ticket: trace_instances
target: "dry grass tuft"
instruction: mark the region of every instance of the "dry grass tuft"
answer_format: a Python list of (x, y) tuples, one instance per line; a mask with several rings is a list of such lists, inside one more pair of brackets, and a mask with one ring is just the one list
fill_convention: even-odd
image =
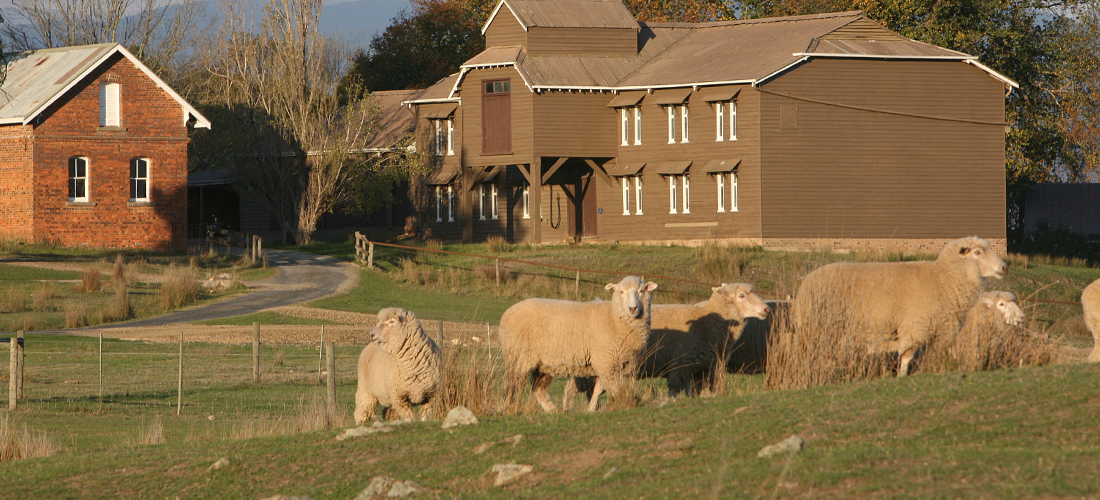
[(32, 432), (25, 427), (21, 430), (13, 430), (8, 415), (0, 415), (0, 462), (20, 459), (52, 456), (59, 451), (59, 446), (54, 442), (43, 432)]
[(938, 373), (953, 371), (982, 371), (1027, 366), (1040, 366), (1052, 363), (1057, 358), (1057, 344), (1046, 334), (1032, 332), (1025, 328), (1008, 326), (995, 318), (980, 315), (975, 321), (969, 323), (955, 337), (937, 339), (929, 346), (918, 360), (918, 369), (923, 372)]
[(120, 283), (115, 286), (115, 293), (113, 299), (108, 306), (108, 311), (104, 314), (113, 320), (120, 321), (126, 320), (132, 318), (134, 313), (134, 309), (131, 303), (129, 289), (124, 285)]
[(166, 438), (164, 430), (164, 426), (160, 415), (156, 415), (148, 426), (138, 432), (137, 436), (130, 440), (130, 445), (151, 445), (162, 444), (166, 442)]
[(295, 434), (345, 426), (349, 424), (348, 413), (338, 406), (337, 413), (331, 419), (328, 413), (325, 398), (315, 394), (308, 401), (300, 400), (294, 414), (278, 416), (272, 420), (251, 420), (243, 422), (230, 430), (230, 439), (249, 439), (257, 437)]
[(486, 244), (487, 250), (491, 253), (497, 254), (509, 252), (512, 250), (513, 246), (504, 237), (497, 235), (487, 237)]
[(112, 271), (112, 281), (116, 288), (119, 287), (125, 288), (130, 286), (130, 278), (122, 255), (118, 253)]
[(161, 305), (167, 310), (179, 308), (192, 304), (197, 300), (199, 288), (196, 278), (195, 272), (192, 268), (171, 266), (164, 273), (164, 279), (160, 286)]
[(82, 302), (67, 300), (63, 308), (66, 328), (77, 328), (89, 325), (86, 305)]
[(503, 370), (499, 350), (486, 346), (465, 348), (448, 344), (442, 345), (444, 370), (442, 379), (443, 389), (442, 400), (438, 406), (445, 409), (453, 408), (460, 405), (469, 408), (475, 415), (484, 415), (503, 412), (504, 408), (502, 380)]
[(57, 287), (54, 284), (44, 283), (37, 286), (32, 294), (33, 308), (38, 311), (52, 311), (55, 307), (54, 301), (58, 293)]
[(102, 287), (101, 277), (98, 265), (93, 264), (85, 270), (81, 277), (81, 283), (80, 290), (86, 293), (98, 292)]
[(752, 260), (755, 249), (739, 246), (722, 244), (715, 242), (707, 242), (703, 245), (695, 248), (694, 252), (699, 262), (698, 272), (708, 281), (716, 283), (728, 282), (731, 278), (741, 277)]
[(399, 268), (400, 266), (399, 276), (404, 282), (412, 284), (421, 285), (427, 283), (429, 279), (431, 271), (427, 266), (423, 266), (414, 259), (408, 258), (401, 258), (399, 261)]
[(4, 311), (15, 313), (26, 311), (27, 307), (26, 295), (24, 290), (22, 288), (12, 287), (5, 292), (2, 297), (2, 303), (0, 306)]

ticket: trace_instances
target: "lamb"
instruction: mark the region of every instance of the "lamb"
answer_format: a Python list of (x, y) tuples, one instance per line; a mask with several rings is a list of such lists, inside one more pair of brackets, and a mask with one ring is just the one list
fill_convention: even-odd
[(425, 405), (420, 412), (421, 420), (425, 420), (431, 415), (436, 415), (442, 389), (442, 360), (440, 348), (424, 331), (420, 322), (412, 312), (395, 307), (383, 309), (377, 315), (378, 321), (370, 333), (371, 343), (366, 346), (359, 357), (355, 415), (356, 424), (360, 425), (375, 417), (376, 407), (380, 402), (384, 407), (382, 418), (386, 418), (386, 409), (395, 408), (400, 419), (407, 421), (412, 420), (414, 415), (412, 405)]
[(1014, 329), (1023, 327), (1026, 321), (1026, 315), (1016, 302), (1014, 293), (1002, 291), (983, 292), (979, 299), (966, 314), (964, 322), (959, 332), (953, 339), (945, 338), (950, 346), (951, 358), (961, 366), (971, 369), (981, 369), (990, 352), (996, 352), (998, 347), (1010, 338)]
[(897, 376), (905, 376), (918, 349), (928, 344), (937, 336), (958, 334), (967, 311), (976, 303), (988, 277), (1004, 278), (1009, 266), (990, 249), (988, 241), (977, 237), (968, 237), (950, 242), (943, 248), (935, 261), (880, 263), (833, 263), (817, 269), (805, 277), (796, 296), (793, 311), (796, 332), (808, 332), (816, 317), (840, 317), (851, 333), (865, 338), (870, 352), (896, 352), (900, 357)]
[(1016, 297), (1013, 293), (1004, 291), (992, 291), (982, 293), (978, 302), (968, 311), (964, 328), (969, 325), (980, 321), (980, 316), (990, 315), (998, 321), (993, 322), (1000, 327), (1022, 327), (1026, 321), (1026, 315), (1016, 302)]
[(1100, 278), (1090, 284), (1083, 290), (1081, 298), (1083, 312), (1086, 326), (1092, 335), (1094, 340), (1094, 345), (1093, 349), (1088, 357), (1088, 361), (1093, 362), (1100, 361)]
[(650, 330), (651, 293), (658, 285), (629, 275), (618, 283), (607, 284), (605, 288), (614, 292), (610, 301), (585, 303), (561, 300), (535, 298), (522, 301), (512, 306), (503, 314), (500, 324), (501, 347), (508, 374), (507, 396), (510, 401), (517, 384), (525, 378), (529, 379), (536, 399), (545, 411), (553, 412), (557, 410), (546, 391), (555, 377), (596, 376), (595, 387), (588, 409), (595, 412), (600, 394), (606, 386), (619, 383), (622, 376), (634, 371)]
[[(726, 362), (726, 373), (737, 373), (756, 374), (765, 372), (767, 359), (769, 338), (773, 327), (778, 321), (784, 321), (789, 315), (791, 303), (786, 300), (778, 300), (774, 301), (764, 301), (772, 313), (765, 319), (747, 318), (740, 337), (734, 343)], [(780, 320), (779, 315), (785, 319)]]

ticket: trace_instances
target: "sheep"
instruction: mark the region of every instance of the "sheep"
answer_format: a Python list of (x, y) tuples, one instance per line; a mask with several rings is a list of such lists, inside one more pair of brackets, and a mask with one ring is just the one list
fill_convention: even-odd
[(525, 378), (529, 379), (535, 398), (546, 412), (558, 411), (546, 392), (554, 377), (595, 376), (596, 380), (588, 410), (596, 411), (598, 398), (605, 386), (618, 383), (623, 374), (631, 373), (635, 368), (649, 333), (650, 325), (651, 293), (658, 285), (629, 275), (618, 283), (608, 283), (605, 289), (614, 291), (610, 301), (585, 303), (561, 300), (535, 298), (522, 301), (510, 307), (502, 316), (500, 324), (501, 347), (508, 375), (507, 398), (511, 400), (517, 384)]
[(376, 324), (370, 333), (371, 343), (366, 346), (359, 357), (355, 415), (356, 424), (360, 425), (375, 417), (376, 407), (380, 402), (384, 408), (382, 417), (384, 421), (387, 407), (395, 409), (401, 420), (410, 421), (414, 417), (412, 405), (426, 405), (420, 412), (421, 420), (426, 420), (431, 415), (436, 415), (442, 389), (442, 362), (441, 349), (424, 331), (420, 322), (413, 312), (394, 307), (379, 310)]
[(1004, 291), (992, 291), (982, 293), (978, 302), (968, 311), (964, 328), (979, 321), (980, 315), (991, 315), (996, 319), (995, 324), (1002, 328), (1007, 327), (1022, 327), (1026, 321), (1026, 315), (1016, 302), (1016, 297), (1013, 293)]
[[(748, 284), (723, 284), (719, 287), (713, 287), (710, 299), (696, 304), (653, 304), (650, 334), (643, 352), (643, 359), (637, 374), (638, 378), (666, 377), (669, 397), (676, 397), (681, 391), (693, 396), (698, 383), (711, 379), (713, 369), (720, 360), (724, 363), (741, 334), (747, 318), (766, 319), (771, 311), (763, 300), (753, 293), (753, 287)], [(569, 409), (578, 390), (583, 391), (589, 399), (592, 381), (585, 378), (574, 378), (566, 382), (562, 408)]]
[(1087, 328), (1093, 336), (1094, 342), (1094, 346), (1088, 357), (1088, 361), (1093, 362), (1100, 361), (1100, 278), (1086, 287), (1082, 293), (1081, 300), (1085, 323)]
[(740, 337), (736, 340), (726, 361), (726, 373), (741, 373), (754, 374), (763, 373), (766, 367), (768, 343), (773, 327), (780, 321), (779, 317), (788, 318), (791, 304), (789, 300), (764, 301), (772, 313), (765, 319), (747, 318)]
[(977, 237), (968, 237), (950, 242), (943, 248), (935, 261), (880, 263), (833, 263), (818, 268), (804, 278), (796, 296), (793, 311), (796, 332), (809, 332), (808, 328), (817, 316), (842, 318), (850, 332), (866, 339), (870, 352), (896, 352), (900, 358), (897, 376), (905, 376), (917, 351), (938, 336), (958, 334), (967, 311), (976, 303), (988, 277), (1003, 278), (1009, 266), (990, 249), (988, 241)]

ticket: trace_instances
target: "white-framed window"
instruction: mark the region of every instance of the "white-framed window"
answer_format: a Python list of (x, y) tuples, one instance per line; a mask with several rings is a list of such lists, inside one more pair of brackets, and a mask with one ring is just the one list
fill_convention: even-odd
[(633, 108), (634, 126), (634, 145), (642, 145), (641, 126), (642, 118), (641, 111), (641, 106), (636, 106)]
[(729, 140), (737, 140), (737, 105), (736, 101), (730, 101), (729, 106)]
[(736, 172), (730, 172), (730, 206), (729, 211), (734, 212), (738, 211), (738, 178)]
[(478, 184), (479, 194), (479, 220), (486, 220), (486, 211), (487, 199), (486, 201), (487, 194), (486, 185), (483, 183)]
[(621, 146), (627, 146), (629, 137), (628, 122), (628, 112), (626, 107), (620, 108), (621, 120)]
[(687, 214), (690, 213), (690, 178), (686, 175), (681, 175), (680, 179), (682, 194), (681, 200), (682, 206), (681, 213)]
[(71, 157), (68, 161), (68, 200), (72, 202), (87, 202), (89, 198), (88, 167), (88, 159), (84, 157)]
[(670, 175), (667, 176), (669, 185), (669, 207), (670, 205), (669, 214), (678, 214), (677, 205), (678, 207), (677, 199), (678, 195), (677, 182), (677, 176)]
[(432, 120), (434, 124), (435, 137), (434, 146), (434, 152), (435, 156), (443, 156), (444, 146), (443, 142), (444, 140), (442, 120)]
[(524, 219), (530, 219), (530, 185), (525, 183), (523, 186), (522, 194), (523, 214)]
[(643, 183), (642, 176), (639, 175), (634, 177), (635, 199), (635, 215), (643, 215)]
[(675, 106), (667, 106), (668, 136), (668, 143), (673, 145), (676, 141), (676, 134), (677, 112)]
[(716, 120), (716, 141), (723, 141), (725, 138), (725, 110), (726, 104), (723, 102), (715, 102)]
[(680, 107), (681, 123), (681, 143), (689, 143), (689, 108), (686, 104)]
[(137, 202), (146, 202), (150, 201), (149, 186), (149, 160), (146, 158), (132, 158), (130, 164), (130, 201)]
[(107, 127), (117, 127), (121, 125), (120, 120), (120, 84), (113, 82), (108, 82), (100, 85), (100, 126)]
[(448, 216), (447, 218), (448, 222), (454, 222), (455, 220), (454, 214), (455, 201), (454, 190), (453, 186), (449, 185), (447, 187), (447, 212)]
[(714, 175), (717, 187), (717, 212), (721, 213), (725, 212), (726, 202), (725, 179), (725, 174), (722, 173)]
[(490, 184), (491, 197), (490, 195), (490, 207), (491, 219), (496, 220), (498, 219), (498, 199), (499, 193), (497, 184)]
[(443, 206), (444, 202), (443, 197), (443, 191), (442, 186), (435, 186), (436, 208), (436, 222), (443, 222)]
[(620, 177), (622, 192), (623, 215), (630, 215), (631, 182), (629, 177)]
[(455, 151), (454, 146), (454, 130), (455, 126), (454, 119), (447, 119), (447, 132), (446, 145), (447, 155), (454, 155)]

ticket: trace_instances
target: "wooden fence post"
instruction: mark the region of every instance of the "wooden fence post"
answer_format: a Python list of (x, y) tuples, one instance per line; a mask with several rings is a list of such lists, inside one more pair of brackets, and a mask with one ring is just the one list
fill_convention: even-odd
[(499, 259), (494, 259), (495, 268), (496, 282), (496, 286), (499, 288), (501, 284), (500, 263)]
[(253, 381), (255, 384), (259, 384), (261, 380), (260, 369), (260, 326), (258, 322), (253, 322)]
[(442, 320), (438, 320), (437, 325), (437, 329), (439, 340), (440, 347), (442, 347), (444, 340), (444, 326)]
[(16, 396), (17, 400), (23, 400), (23, 393), (25, 365), (25, 352), (24, 331), (20, 329), (17, 334), (17, 357), (18, 363), (17, 386)]
[(357, 230), (354, 235), (355, 239), (354, 238), (355, 259), (356, 263), (361, 263), (364, 261), (361, 243), (362, 237), (361, 233)]
[(374, 247), (374, 243), (368, 241), (368, 245), (367, 268), (369, 269), (373, 269)]
[(336, 413), (336, 369), (334, 347), (334, 343), (330, 342), (325, 344), (326, 350), (326, 359), (328, 367), (327, 388), (327, 402), (326, 406), (327, 418), (330, 426), (335, 423)]
[(179, 340), (179, 357), (178, 374), (177, 397), (177, 416), (181, 415), (182, 403), (183, 371), (183, 332), (181, 329)]
[(267, 263), (266, 256), (263, 252), (263, 239), (260, 235), (256, 235), (256, 240), (255, 251), (257, 256), (257, 260), (262, 259), (264, 267), (267, 267)]
[(18, 368), (17, 355), (18, 343), (17, 338), (12, 337), (10, 342), (9, 377), (9, 399), (8, 403), (9, 411), (17, 409), (17, 380)]
[(319, 350), (317, 378), (317, 384), (320, 384), (322, 380), (323, 365), (324, 349), (324, 325), (321, 325), (321, 338), (319, 346)]
[(580, 278), (580, 271), (576, 271), (575, 288), (575, 295), (577, 298), (577, 300), (580, 300), (579, 290)]
[(103, 400), (103, 337), (101, 332), (98, 337), (99, 341), (99, 382), (98, 395), (99, 403), (102, 404)]

